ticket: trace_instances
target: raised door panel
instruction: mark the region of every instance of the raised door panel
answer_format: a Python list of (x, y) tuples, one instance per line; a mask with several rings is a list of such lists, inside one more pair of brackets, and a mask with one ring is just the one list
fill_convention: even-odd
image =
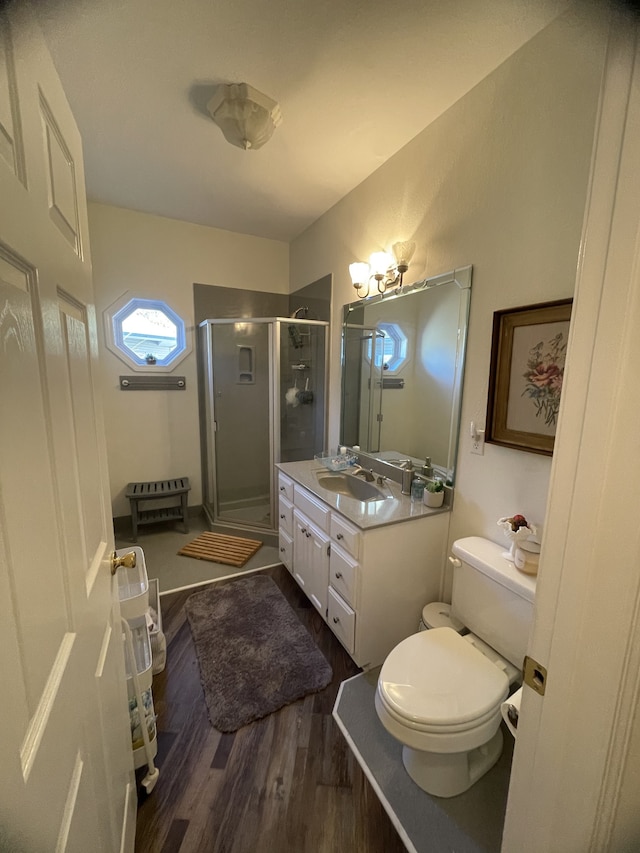
[(280, 497), (285, 497), (288, 501), (293, 502), (294, 498), (294, 483), (290, 478), (279, 472), (278, 477), (278, 492)]
[(14, 58), (10, 33), (7, 16), (0, 10), (0, 161), (20, 180), (24, 183), (24, 152), (22, 147), (20, 117), (16, 87)]
[(329, 584), (329, 556), (328, 552), (329, 540), (328, 535), (310, 526), (309, 531), (309, 557), (311, 565), (311, 571), (309, 596), (312, 603), (325, 620), (327, 615), (327, 592)]
[(332, 544), (330, 558), (330, 583), (342, 597), (346, 601), (354, 608), (356, 605), (356, 594), (358, 575), (358, 563), (337, 545)]
[(332, 511), (331, 515), (330, 528), (331, 538), (338, 543), (341, 547), (352, 555), (356, 560), (360, 557), (361, 542), (362, 534), (360, 530)]
[(294, 555), (293, 548), (293, 539), (286, 531), (281, 528), (279, 531), (279, 556), (281, 561), (290, 572), (293, 572), (293, 559)]
[(48, 204), (50, 219), (77, 255), (81, 256), (76, 173), (77, 167), (69, 145), (54, 115), (53, 111), (40, 92), (40, 106), (45, 152)]
[(310, 550), (309, 541), (310, 537), (308, 533), (309, 521), (298, 510), (294, 510), (293, 517), (293, 531), (294, 553), (293, 574), (296, 581), (309, 597), (310, 573), (310, 561), (309, 556)]
[(324, 531), (329, 531), (331, 513), (330, 508), (301, 486), (295, 485), (294, 503), (315, 526)]
[(329, 587), (328, 594), (328, 623), (330, 628), (351, 656), (355, 651), (355, 631), (356, 615), (353, 609), (349, 607), (333, 589)]
[(285, 498), (281, 496), (278, 503), (279, 509), (279, 527), (283, 529), (291, 536), (293, 533), (293, 505)]

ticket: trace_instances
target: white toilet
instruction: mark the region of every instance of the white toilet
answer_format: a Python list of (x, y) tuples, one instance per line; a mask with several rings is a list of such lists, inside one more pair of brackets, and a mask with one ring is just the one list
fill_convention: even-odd
[(379, 676), (375, 700), (377, 713), (386, 730), (403, 744), (403, 760), (406, 770), (419, 787), (437, 797), (452, 797), (464, 792), (495, 764), (502, 752), (501, 704), (510, 693), (510, 686), (519, 680), (533, 613), (535, 577), (523, 574), (502, 555), (504, 548), (480, 537), (468, 537), (454, 542), (450, 561), (453, 566), (452, 614), (472, 632), (462, 636), (450, 627), (433, 628), (410, 636), (393, 649), (384, 662)]

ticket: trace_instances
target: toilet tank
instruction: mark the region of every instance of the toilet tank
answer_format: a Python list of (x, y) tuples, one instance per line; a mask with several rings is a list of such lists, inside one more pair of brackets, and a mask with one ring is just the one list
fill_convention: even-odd
[(480, 537), (467, 537), (455, 541), (452, 547), (453, 559), (452, 614), (461, 621), (469, 630), (487, 643), (517, 667), (522, 667), (532, 621), (536, 578), (520, 572), (513, 563), (502, 556), (506, 548)]

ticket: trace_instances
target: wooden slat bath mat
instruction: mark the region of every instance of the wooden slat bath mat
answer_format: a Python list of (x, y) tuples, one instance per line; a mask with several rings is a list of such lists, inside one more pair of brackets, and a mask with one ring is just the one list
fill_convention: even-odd
[(178, 551), (177, 554), (199, 559), (239, 567), (244, 566), (251, 556), (257, 552), (263, 543), (259, 541), (205, 531)]

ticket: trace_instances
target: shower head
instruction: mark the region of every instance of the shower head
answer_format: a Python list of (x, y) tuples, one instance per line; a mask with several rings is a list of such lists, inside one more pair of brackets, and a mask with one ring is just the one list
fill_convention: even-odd
[(298, 319), (302, 319), (298, 317), (299, 312), (304, 312), (304, 318), (306, 318), (309, 310), (309, 308), (305, 306), (300, 306), (302, 307), (297, 308), (294, 312), (290, 314), (290, 318)]

